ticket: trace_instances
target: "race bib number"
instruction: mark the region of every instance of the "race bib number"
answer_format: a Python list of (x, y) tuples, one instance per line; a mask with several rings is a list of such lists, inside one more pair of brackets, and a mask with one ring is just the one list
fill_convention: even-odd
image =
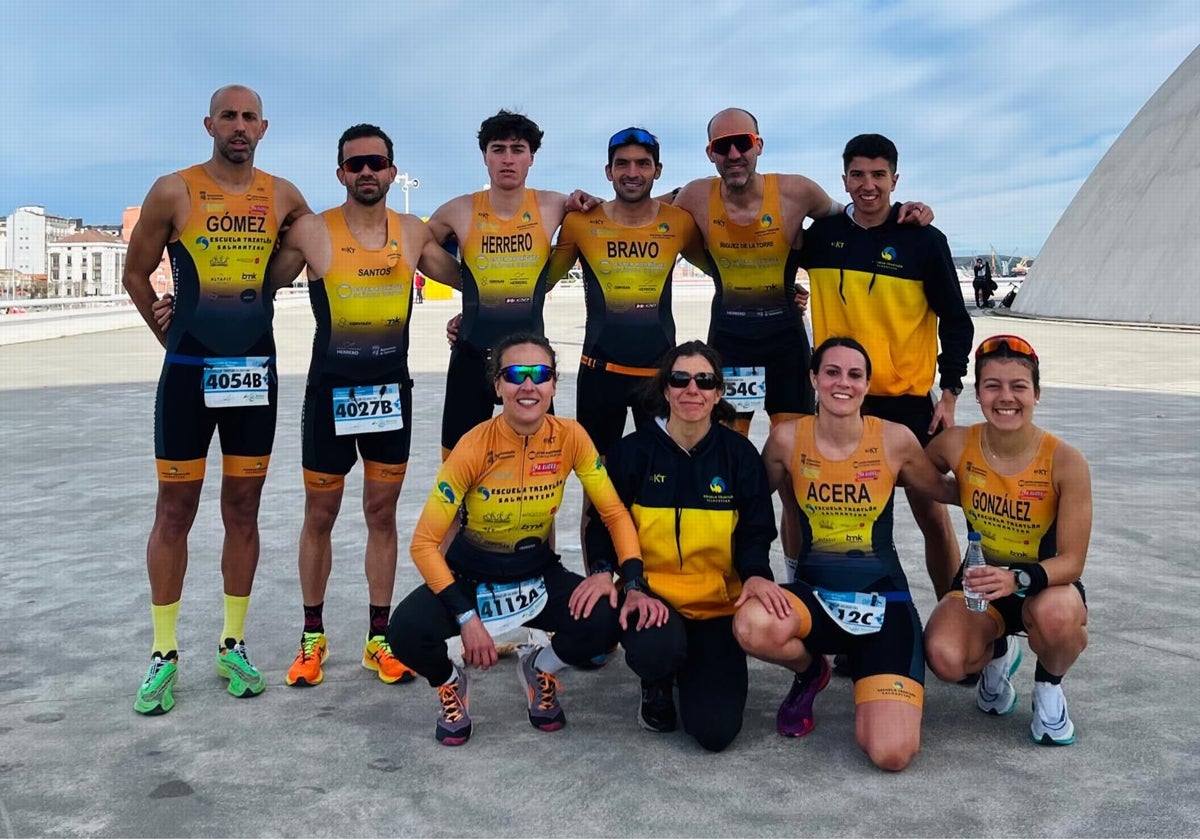
[(404, 426), (398, 383), (332, 388), (334, 427), (337, 436), (401, 430)]
[(739, 412), (752, 412), (764, 408), (766, 391), (765, 376), (765, 367), (726, 367), (722, 369), (724, 381), (724, 398)]
[(543, 578), (539, 577), (514, 583), (480, 583), (477, 588), (477, 613), (492, 637), (520, 626), (537, 616), (545, 607), (548, 601)]
[(210, 408), (264, 406), (269, 404), (269, 378), (268, 357), (215, 357), (205, 358), (202, 383), (205, 405)]
[(883, 625), (886, 606), (886, 598), (878, 593), (838, 592), (817, 588), (815, 592), (821, 605), (830, 617), (834, 619), (842, 629), (854, 635), (864, 635), (879, 632)]

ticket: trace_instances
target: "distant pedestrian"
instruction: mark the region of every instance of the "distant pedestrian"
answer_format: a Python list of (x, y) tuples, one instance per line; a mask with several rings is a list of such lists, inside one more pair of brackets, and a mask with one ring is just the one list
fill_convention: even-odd
[(974, 274), (973, 286), (976, 304), (977, 308), (986, 308), (993, 293), (997, 290), (998, 286), (992, 278), (990, 264), (981, 257), (977, 257), (973, 268)]
[(424, 294), (425, 285), (426, 281), (424, 276), (418, 272), (415, 274), (414, 285), (416, 298), (415, 302), (422, 305), (425, 301)]

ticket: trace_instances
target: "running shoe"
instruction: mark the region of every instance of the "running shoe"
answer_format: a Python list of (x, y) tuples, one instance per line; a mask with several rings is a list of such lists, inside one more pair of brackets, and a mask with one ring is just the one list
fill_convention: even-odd
[(668, 678), (660, 681), (641, 680), (641, 701), (638, 720), (641, 727), (652, 732), (663, 733), (674, 732), (677, 727), (677, 713), (672, 694), (673, 690), (673, 680)]
[(368, 638), (365, 644), (362, 660), (363, 667), (376, 672), (380, 680), (388, 684), (399, 682), (404, 683), (413, 681), (416, 677), (416, 672), (409, 668), (394, 656), (385, 637), (381, 635)]
[(1068, 715), (1065, 698), (1061, 685), (1044, 682), (1035, 682), (1032, 700), (1033, 717), (1031, 723), (1031, 737), (1034, 742), (1046, 746), (1067, 746), (1075, 743), (1074, 726)]
[(454, 665), (454, 681), (438, 687), (438, 695), (441, 706), (441, 711), (436, 724), (435, 735), (437, 741), (447, 746), (456, 746), (466, 743), (470, 738), (472, 727), (468, 709), (469, 677), (464, 670)]
[(216, 664), (217, 675), (229, 681), (228, 690), (234, 697), (245, 698), (260, 695), (266, 689), (266, 681), (262, 674), (250, 661), (244, 640), (236, 640), (228, 637), (219, 648)]
[(286, 685), (302, 687), (319, 685), (323, 679), (322, 665), (328, 655), (328, 646), (325, 634), (320, 632), (303, 632), (298, 653), (286, 675)]
[(977, 689), (977, 705), (979, 709), (988, 714), (1000, 716), (1012, 713), (1016, 707), (1018, 695), (1010, 679), (1017, 671), (1022, 659), (1022, 653), (1019, 641), (1015, 637), (1009, 639), (1006, 654), (993, 659), (986, 665), (981, 673)]
[(177, 652), (173, 650), (164, 655), (155, 650), (145, 678), (137, 693), (134, 705), (134, 709), (137, 713), (150, 716), (164, 714), (170, 711), (175, 703), (172, 692), (178, 678)]
[(543, 647), (537, 644), (523, 653), (518, 659), (518, 676), (527, 696), (529, 722), (536, 728), (546, 732), (559, 730), (565, 726), (565, 715), (558, 699), (557, 694), (561, 686), (556, 676), (537, 669), (533, 664)]
[(823, 655), (817, 655), (819, 670), (815, 677), (803, 680), (800, 674), (795, 674), (791, 688), (781, 704), (777, 713), (776, 725), (779, 734), (789, 737), (801, 737), (812, 731), (815, 727), (813, 708), (815, 698), (829, 683), (831, 671), (828, 661)]

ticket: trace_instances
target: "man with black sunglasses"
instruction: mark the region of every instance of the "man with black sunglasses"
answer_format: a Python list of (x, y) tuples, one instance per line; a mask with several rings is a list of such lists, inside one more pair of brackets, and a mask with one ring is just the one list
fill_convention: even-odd
[[(708, 343), (722, 355), (727, 396), (739, 410), (735, 428), (747, 435), (754, 409), (765, 409), (773, 424), (814, 412), (814, 399), (807, 372), (811, 350), (802, 320), (805, 295), (796, 296), (796, 249), (801, 242), (803, 220), (836, 214), (842, 209), (818, 184), (801, 175), (757, 173), (757, 161), (765, 145), (755, 117), (745, 109), (731, 108), (718, 112), (709, 122), (707, 153), (719, 177), (694, 180), (676, 192), (673, 204), (690, 212), (701, 230), (717, 288), (712, 306)], [(906, 217), (928, 225), (933, 215), (921, 205), (906, 205)]]
[(543, 305), (549, 287), (548, 272), (552, 238), (566, 211), (566, 196), (559, 192), (526, 188), (526, 178), (545, 134), (530, 118), (504, 109), (482, 122), (477, 139), (489, 177), (488, 189), (454, 198), (437, 209), (429, 220), (429, 228), (440, 243), (457, 240), (460, 256), (460, 276), (450, 283), (462, 292), (463, 312), (446, 325), (453, 345), (447, 376), (441, 438), (443, 459), (467, 431), (492, 416), (496, 403), (495, 391), (486, 374), (489, 351), (502, 337), (521, 329), (544, 335)]
[[(617, 132), (608, 140), (608, 161), (604, 172), (614, 188), (615, 197), (584, 212), (570, 212), (564, 219), (551, 262), (549, 277), (556, 281), (579, 260), (582, 266), (586, 305), (585, 333), (577, 382), (576, 416), (603, 457), (624, 434), (628, 408), (639, 430), (653, 422), (640, 399), (643, 384), (656, 373), (658, 360), (676, 344), (671, 291), (672, 274), (679, 255), (708, 272), (700, 234), (690, 214), (650, 197), (662, 170), (659, 139), (642, 128), (632, 127)], [(586, 529), (591, 507), (585, 504), (582, 527)]]
[[(178, 677), (177, 619), (188, 556), (188, 535), (198, 509), (212, 432), (219, 429), (223, 458), (221, 513), (225, 531), (221, 562), (224, 585), (224, 624), (218, 640), (216, 667), (235, 697), (254, 697), (266, 688), (265, 678), (251, 662), (244, 642), (244, 624), (259, 554), (258, 509), (274, 440), (278, 383), (272, 327), (273, 299), (265, 271), (282, 229), (311, 212), (295, 185), (254, 168), (254, 153), (267, 128), (260, 96), (248, 87), (232, 84), (214, 92), (204, 124), (213, 141), (213, 153), (207, 162), (159, 178), (147, 194), (129, 245), (123, 280), (131, 298), (166, 353), (155, 404), (155, 443), (159, 494), (146, 552), (154, 633), (152, 660), (134, 703), (136, 713), (162, 715), (174, 707), (173, 689)], [(168, 327), (161, 327), (150, 277), (166, 249), (170, 255), (175, 286)]]
[(271, 279), (276, 287), (289, 284), (306, 264), (316, 329), (302, 415), (302, 460), (305, 488), (305, 512), (299, 546), (299, 573), (305, 617), (299, 650), (285, 678), (289, 686), (312, 686), (321, 682), (328, 646), (323, 623), (323, 604), (332, 562), (331, 534), (341, 506), (345, 478), (361, 452), (364, 464), (363, 507), (367, 528), (365, 565), (369, 599), (369, 622), (361, 662), (385, 683), (412, 680), (415, 673), (394, 657), (386, 638), (397, 559), (396, 510), (409, 458), (412, 422), (412, 383), (408, 369), (409, 324), (415, 267), (435, 278), (453, 278), (458, 266), (418, 217), (388, 210), (385, 197), (396, 176), (393, 142), (378, 126), (362, 124), (347, 129), (339, 139), (337, 178), (346, 190), (345, 202), (322, 213), (301, 218), (290, 228), (272, 264)]

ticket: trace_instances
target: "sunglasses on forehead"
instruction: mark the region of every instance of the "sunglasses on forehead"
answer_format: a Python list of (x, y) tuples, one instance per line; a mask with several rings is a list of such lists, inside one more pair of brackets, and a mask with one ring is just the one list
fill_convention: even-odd
[(979, 345), (975, 353), (976, 360), (983, 356), (1005, 349), (1013, 353), (1030, 357), (1034, 362), (1038, 364), (1038, 356), (1030, 344), (1025, 340), (1015, 335), (1001, 334), (984, 339)]
[(630, 144), (636, 144), (655, 149), (659, 148), (659, 141), (655, 136), (642, 129), (630, 128), (616, 133), (609, 139), (608, 148), (611, 149)]
[(536, 365), (512, 365), (499, 369), (500, 378), (513, 385), (522, 385), (528, 377), (535, 385), (541, 385), (553, 379), (557, 372), (550, 365), (538, 364)]
[(685, 371), (672, 370), (669, 375), (667, 382), (670, 388), (681, 389), (686, 389), (693, 380), (698, 389), (707, 391), (717, 388), (717, 377), (715, 373), (703, 372), (692, 374)]
[(728, 154), (735, 146), (740, 153), (747, 153), (761, 137), (754, 133), (737, 133), (721, 136), (710, 140), (708, 146), (709, 151), (724, 156)]
[(380, 172), (390, 167), (392, 163), (390, 159), (382, 155), (358, 155), (347, 158), (341, 162), (341, 167), (345, 170), (354, 174), (360, 173), (365, 168), (369, 168), (375, 172)]

